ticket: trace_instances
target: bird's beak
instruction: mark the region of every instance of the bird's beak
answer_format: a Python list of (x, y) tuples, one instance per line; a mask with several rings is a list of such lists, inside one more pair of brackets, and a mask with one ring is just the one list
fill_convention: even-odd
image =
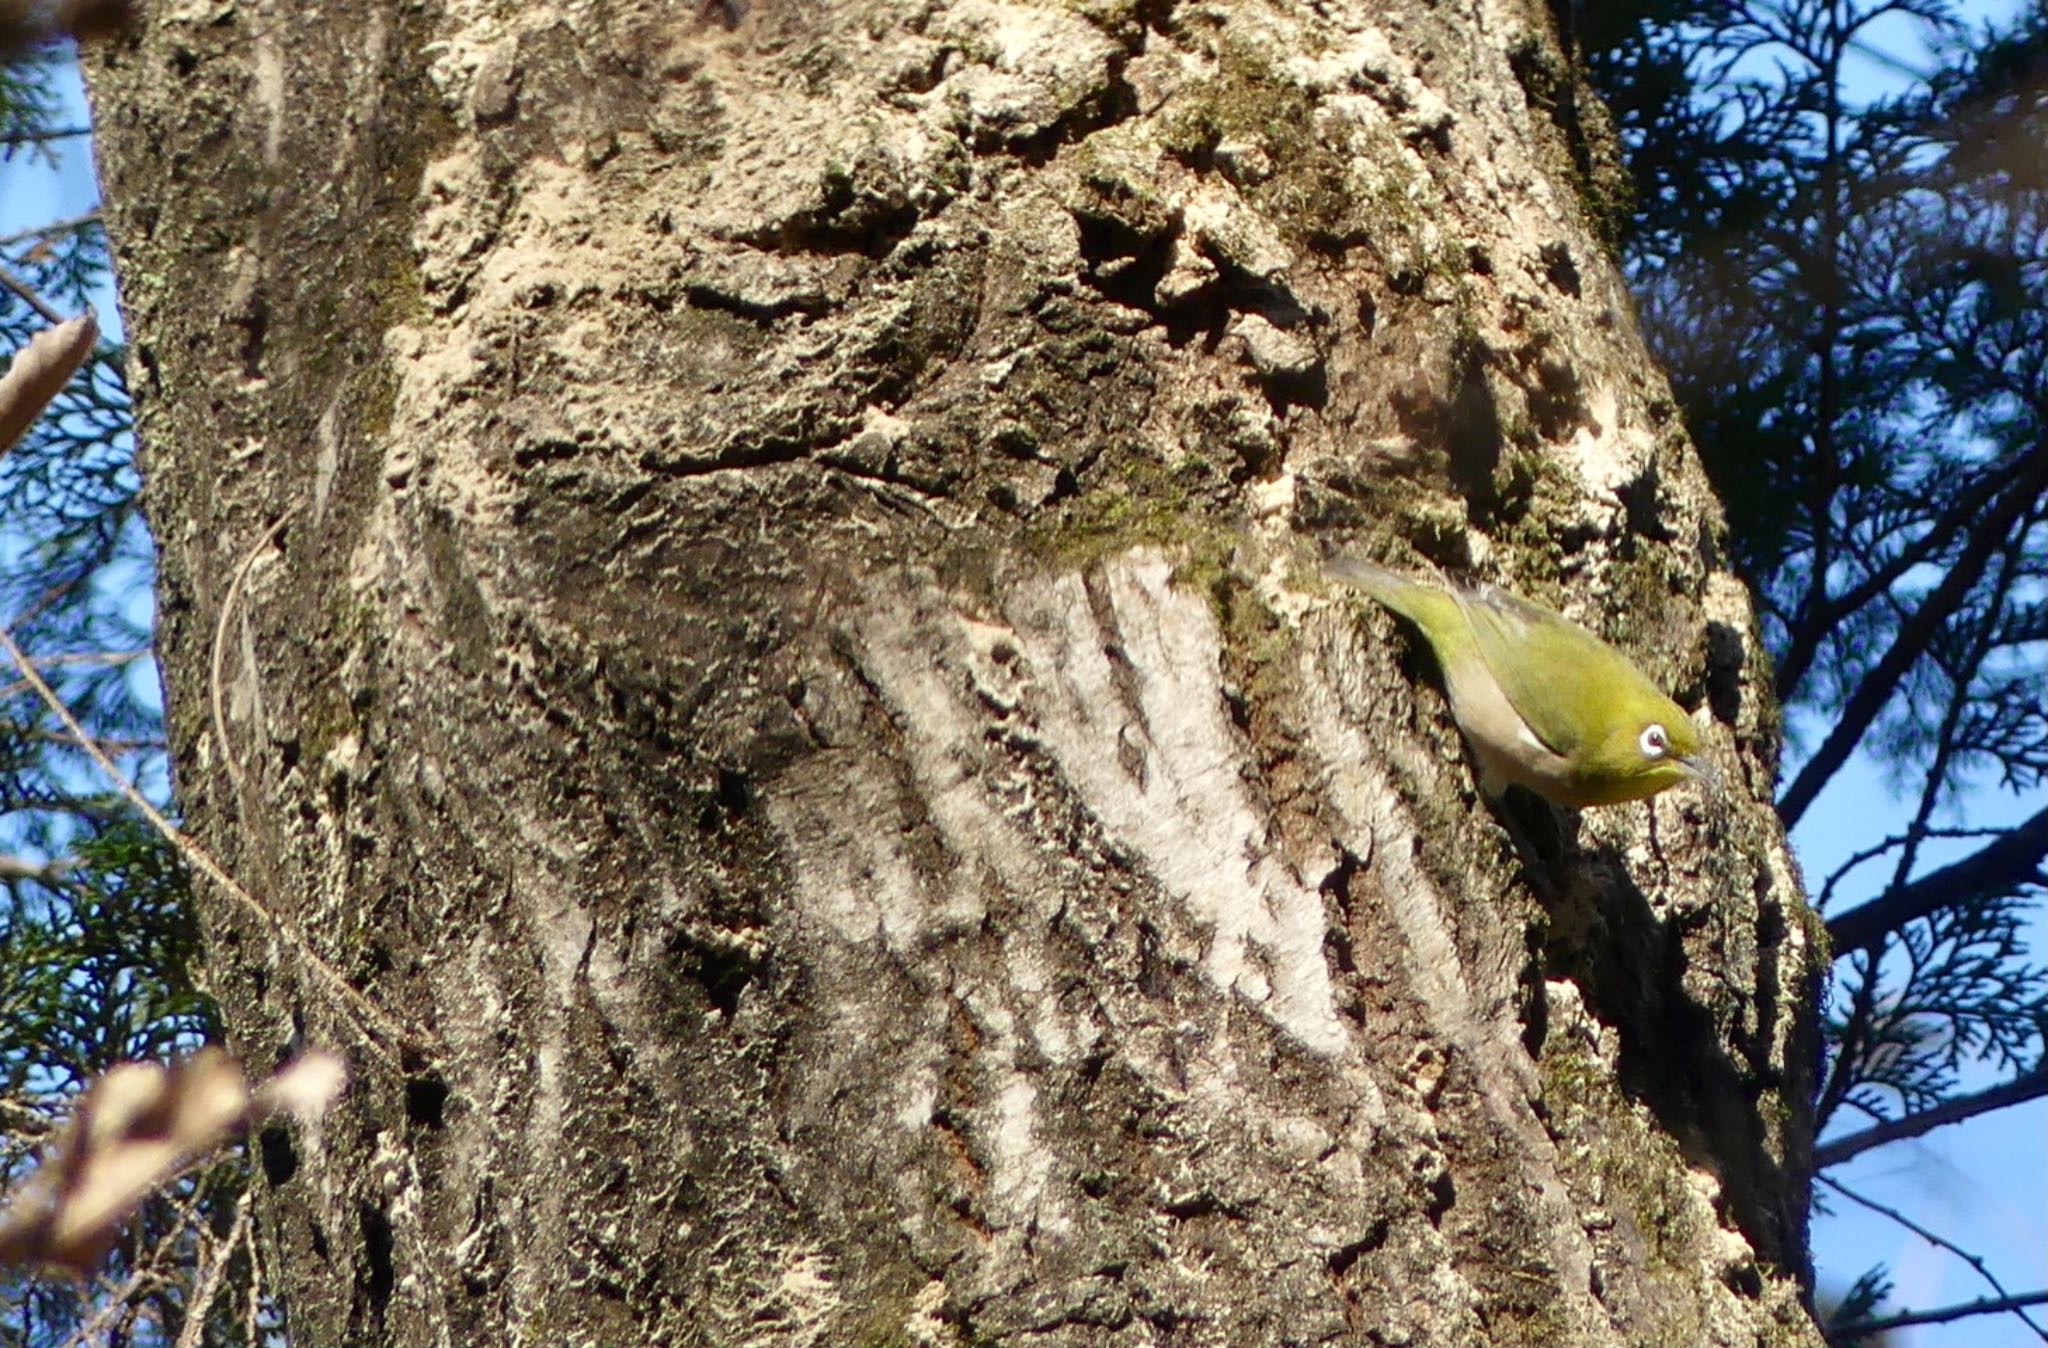
[(1680, 756), (1675, 760), (1686, 774), (1703, 785), (1711, 794), (1718, 795), (1723, 794), (1723, 784), (1719, 773), (1712, 763), (1702, 756)]

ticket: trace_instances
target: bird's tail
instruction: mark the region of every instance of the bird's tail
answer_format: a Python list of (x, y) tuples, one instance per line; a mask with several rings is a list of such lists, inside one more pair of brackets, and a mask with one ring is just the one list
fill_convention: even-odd
[(1471, 647), (1471, 624), (1456, 593), (1441, 582), (1414, 579), (1371, 562), (1341, 554), (1325, 561), (1325, 575), (1363, 590), (1373, 600), (1418, 628), (1436, 651), (1440, 664)]

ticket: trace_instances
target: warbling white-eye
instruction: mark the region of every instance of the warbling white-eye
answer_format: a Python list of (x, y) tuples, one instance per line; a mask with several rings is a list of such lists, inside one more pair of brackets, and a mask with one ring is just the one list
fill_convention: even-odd
[(1565, 618), (1520, 597), (1488, 587), (1470, 589), (1414, 580), (1358, 558), (1336, 557), (1325, 564), (1328, 575), (1353, 585), (1420, 630), (1441, 669), (1453, 715), (1479, 764), (1481, 788), (1497, 798), (1509, 783), (1518, 783), (1556, 803), (1574, 808), (1644, 799), (1690, 778), (1718, 786), (1691, 719), (1619, 651)]

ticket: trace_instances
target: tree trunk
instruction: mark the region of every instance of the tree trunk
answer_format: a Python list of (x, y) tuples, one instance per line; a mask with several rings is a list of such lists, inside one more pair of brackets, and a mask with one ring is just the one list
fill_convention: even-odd
[[(156, 4), (137, 33), (90, 58), (161, 565), (160, 632), (182, 809), (279, 924), (205, 893), (209, 975), (240, 1053), (260, 1064), (314, 1042), (351, 1053), (353, 1094), (321, 1130), (262, 1138), (260, 1189), (296, 1344), (1813, 1344), (1800, 1296), (1816, 942), (1767, 799), (1777, 723), (1744, 595), (1720, 564), (1720, 521), (1600, 240), (1614, 151), (1540, 7), (1500, 3), (1141, 5), (972, 0), (807, 3), (235, 6)], [(1568, 816), (1511, 801), (1524, 852), (1479, 796), (1429, 669), (1391, 625), (1320, 582), (1313, 557), (1335, 546), (1497, 577), (1604, 630), (1699, 711), (1732, 790)]]

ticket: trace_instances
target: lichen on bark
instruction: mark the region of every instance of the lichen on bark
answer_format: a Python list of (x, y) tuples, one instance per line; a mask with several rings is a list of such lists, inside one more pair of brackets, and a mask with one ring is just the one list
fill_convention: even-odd
[[(1532, 104), (1526, 56), (1556, 44), (1524, 5), (1057, 4), (1007, 0), (733, 7), (450, 3), (402, 11), (351, 0), (281, 19), (235, 5), (159, 9), (93, 68), (164, 574), (163, 651), (187, 818), (415, 1040), (391, 1059), (232, 913), (206, 903), (210, 970), (239, 1050), (255, 1059), (306, 1036), (356, 1049), (361, 1084), (340, 1117), (266, 1173), (266, 1226), (296, 1337), (308, 1343), (1813, 1343), (1799, 1303), (1813, 943), (1767, 798), (1774, 722), (1744, 599), (1719, 563), (1720, 520), (1558, 149), (1557, 85)], [(1690, 700), (1736, 790), (1563, 819), (1520, 806), (1543, 851), (1526, 863), (1475, 789), (1424, 663), (1316, 578), (1316, 553), (1338, 545), (1505, 580), (1615, 638)], [(224, 578), (282, 510), (296, 511), (233, 624), (228, 746), (201, 715)]]

